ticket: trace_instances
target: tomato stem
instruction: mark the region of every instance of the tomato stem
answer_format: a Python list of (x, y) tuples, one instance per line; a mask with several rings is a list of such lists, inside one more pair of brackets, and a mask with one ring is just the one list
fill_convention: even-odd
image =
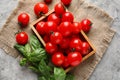
[(15, 31), (15, 35), (23, 31), (19, 30), (16, 32)]
[(41, 16), (45, 16), (45, 15), (43, 12), (39, 12), (40, 17)]
[(73, 48), (72, 47), (71, 52), (75, 52), (75, 50), (77, 49)]
[(92, 26), (93, 25), (92, 21), (91, 24), (88, 26)]
[(50, 31), (50, 34), (54, 34), (54, 32), (52, 31)]
[(20, 22), (18, 22), (18, 25), (22, 26), (24, 25)]

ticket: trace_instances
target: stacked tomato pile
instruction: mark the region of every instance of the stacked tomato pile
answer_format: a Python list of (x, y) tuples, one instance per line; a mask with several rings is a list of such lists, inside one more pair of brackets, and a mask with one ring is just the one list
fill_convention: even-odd
[[(89, 53), (91, 48), (90, 47), (89, 43), (84, 40), (83, 36), (81, 36), (80, 31), (82, 30), (86, 33), (88, 33), (91, 27), (91, 21), (87, 19), (85, 19), (80, 22), (74, 22), (74, 17), (72, 13), (67, 11), (66, 10), (62, 3), (57, 3), (54, 8), (54, 12), (51, 14), (46, 18), (35, 25), (35, 27), (38, 32), (42, 37), (44, 40), (46, 44), (45, 48), (47, 53), (50, 55), (51, 55), (51, 60), (54, 65), (57, 66), (65, 68), (67, 68), (71, 66), (75, 66), (79, 65), (82, 60), (82, 57), (88, 54)], [(37, 12), (36, 13), (37, 15)]]

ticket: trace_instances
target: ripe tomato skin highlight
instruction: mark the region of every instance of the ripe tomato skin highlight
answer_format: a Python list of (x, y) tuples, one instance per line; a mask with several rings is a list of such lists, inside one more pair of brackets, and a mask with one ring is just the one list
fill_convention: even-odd
[(58, 52), (57, 52), (53, 54), (52, 57), (52, 63), (56, 66), (62, 66), (63, 62), (64, 64), (65, 56), (62, 54), (64, 53)]
[(82, 30), (86, 33), (88, 33), (90, 31), (92, 24), (92, 23), (89, 19), (85, 19), (80, 22), (80, 23), (82, 27)]
[(45, 25), (44, 27), (45, 24), (46, 23), (42, 21), (38, 23), (37, 22), (36, 29), (40, 35), (44, 35), (45, 33)]
[(82, 42), (82, 48), (81, 53), (83, 56), (88, 54), (90, 50), (90, 46), (88, 42)]
[(67, 57), (69, 64), (74, 67), (74, 66), (78, 66), (81, 62), (82, 61), (82, 57), (80, 53), (78, 52), (70, 52)]
[(60, 19), (57, 14), (53, 13), (48, 16), (48, 21), (52, 21), (56, 23), (58, 26), (60, 22)]
[(45, 49), (48, 53), (48, 54), (52, 55), (53, 54), (58, 50), (57, 45), (55, 45), (50, 42), (49, 42), (47, 43), (46, 44)]
[(57, 32), (53, 32), (50, 37), (50, 41), (55, 44), (60, 44), (62, 41), (63, 37), (61, 33)]
[(81, 32), (80, 31), (82, 30), (82, 27), (79, 22), (73, 22), (72, 30), (73, 34), (77, 34)]
[(28, 14), (26, 13), (21, 13), (20, 15), (19, 13), (18, 20), (18, 24), (22, 27), (24, 27), (28, 25), (30, 18)]
[(73, 50), (77, 51), (81, 51), (82, 47), (82, 41), (78, 38), (73, 38), (70, 42), (70, 48)]
[(17, 34), (16, 35), (16, 42), (21, 45), (25, 45), (28, 41), (28, 36), (26, 32), (21, 32)]
[(47, 34), (51, 34), (51, 32), (53, 32), (57, 31), (57, 24), (55, 22), (51, 21), (47, 21), (45, 24), (45, 31)]
[(61, 2), (65, 5), (69, 5), (70, 4), (72, 0), (61, 0)]
[(66, 21), (67, 22), (62, 22), (59, 27), (58, 30), (64, 37), (66, 37), (70, 35), (72, 31), (71, 28), (72, 28), (72, 24), (70, 22)]
[(55, 5), (54, 9), (56, 14), (60, 16), (64, 13), (66, 12), (66, 11), (62, 3), (59, 3)]
[(73, 22), (74, 18), (73, 14), (70, 12), (65, 12), (62, 16), (62, 22), (69, 21), (69, 22)]
[(42, 15), (47, 13), (48, 11), (48, 7), (45, 3), (39, 2), (35, 4), (34, 8), (34, 12), (38, 17)]
[(60, 46), (62, 49), (65, 49), (69, 47), (70, 39), (68, 38), (63, 38), (61, 43)]

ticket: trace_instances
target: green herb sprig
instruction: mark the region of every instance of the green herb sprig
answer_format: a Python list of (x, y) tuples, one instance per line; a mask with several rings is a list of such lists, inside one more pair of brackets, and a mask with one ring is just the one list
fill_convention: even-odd
[(28, 42), (27, 44), (23, 46), (23, 45), (16, 44), (14, 47), (23, 55), (23, 57), (20, 61), (20, 65), (22, 66), (26, 66), (26, 64), (29, 68), (30, 69), (34, 71), (38, 74), (38, 80), (74, 80), (74, 76), (69, 74), (66, 74), (64, 69), (63, 68), (59, 68), (52, 65), (49, 65), (49, 61), (50, 59), (49, 55), (48, 55), (43, 47), (35, 35), (31, 35), (30, 38), (29, 44)]

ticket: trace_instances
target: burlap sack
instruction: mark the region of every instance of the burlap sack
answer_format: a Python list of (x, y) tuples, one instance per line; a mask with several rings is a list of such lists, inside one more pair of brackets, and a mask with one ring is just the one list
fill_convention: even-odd
[[(87, 60), (83, 62), (80, 66), (77, 67), (72, 71), (75, 75), (76, 80), (84, 80), (88, 79), (91, 74), (95, 68), (95, 67), (101, 59), (107, 48), (115, 32), (111, 29), (110, 28), (111, 23), (112, 25), (113, 20), (106, 12), (101, 9), (91, 4), (86, 3), (84, 0), (72, 0), (72, 2), (68, 9), (70, 11), (74, 14), (75, 18), (76, 21), (80, 21), (85, 18), (89, 18), (93, 23), (93, 26), (88, 36), (89, 37), (91, 41), (94, 45), (97, 51), (96, 54), (91, 57)], [(30, 15), (31, 21), (29, 22), (31, 22), (37, 19), (34, 13), (33, 8), (34, 4), (41, 1), (42, 0), (20, 0), (16, 9), (15, 9), (7, 20), (5, 24), (1, 30), (0, 33), (0, 48), (4, 49), (6, 53), (16, 58), (19, 58), (20, 56), (19, 54), (13, 47), (16, 42), (15, 39), (15, 33), (22, 28), (17, 24), (17, 16), (22, 12), (26, 12)], [(33, 32), (29, 26), (26, 28), (22, 29), (22, 30), (27, 32), (29, 35), (34, 33)], [(49, 9), (53, 9), (54, 5), (57, 1), (58, 0), (53, 0), (52, 4), (49, 5)]]

